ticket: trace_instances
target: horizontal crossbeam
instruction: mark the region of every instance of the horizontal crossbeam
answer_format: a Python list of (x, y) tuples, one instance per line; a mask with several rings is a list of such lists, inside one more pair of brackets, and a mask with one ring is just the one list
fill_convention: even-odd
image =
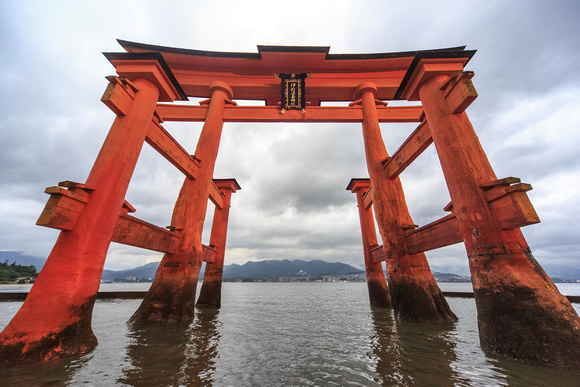
[[(114, 242), (169, 254), (173, 253), (175, 244), (179, 241), (179, 235), (174, 231), (170, 231), (139, 219), (127, 214), (121, 214), (118, 220), (111, 240)], [(215, 258), (216, 249), (210, 246), (202, 245), (203, 249), (203, 261), (213, 263)]]
[[(502, 229), (510, 230), (541, 222), (529, 199), (526, 192), (532, 189), (531, 185), (523, 183), (510, 184), (520, 179), (507, 178), (481, 185), (486, 188), (483, 193)], [(440, 219), (416, 229), (407, 231), (405, 237), (405, 243), (408, 254), (416, 254), (463, 242), (456, 217), (453, 213)], [(381, 246), (372, 249), (373, 260), (378, 263), (386, 258)], [(446, 210), (452, 211), (453, 207), (451, 203), (446, 206)]]
[[(362, 108), (358, 106), (349, 107), (325, 106), (318, 106), (306, 107), (304, 113), (298, 110), (288, 110), (283, 113), (279, 107), (263, 106), (226, 106), (224, 110), (224, 122), (231, 122), (346, 122), (362, 122)], [(205, 121), (208, 107), (204, 106), (157, 104), (156, 113), (165, 121), (201, 122)], [(379, 122), (420, 122), (423, 111), (422, 106), (408, 106), (390, 107), (377, 107)]]
[(199, 166), (195, 159), (160, 125), (152, 121), (146, 137), (146, 142), (157, 151), (172, 164), (189, 178), (194, 180), (198, 174)]
[[(146, 138), (146, 142), (157, 151), (188, 178), (193, 179), (197, 177), (199, 166), (198, 162), (194, 156), (189, 155), (187, 151), (159, 124), (152, 121)], [(221, 209), (223, 205), (223, 196), (213, 182), (210, 187), (209, 198), (217, 207)]]
[(173, 232), (126, 214), (121, 214), (115, 227), (112, 239), (113, 242), (165, 253), (173, 253), (174, 247), (179, 238), (177, 234)]
[(407, 139), (392, 156), (384, 161), (383, 163), (389, 179), (395, 179), (401, 173), (433, 142), (428, 124), (424, 121)]

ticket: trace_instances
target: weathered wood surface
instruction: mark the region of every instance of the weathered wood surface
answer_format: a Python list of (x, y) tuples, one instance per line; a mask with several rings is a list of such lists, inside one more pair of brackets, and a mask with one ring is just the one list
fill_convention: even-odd
[(146, 142), (158, 152), (180, 171), (185, 174), (188, 178), (192, 179), (196, 178), (199, 169), (199, 165), (195, 158), (188, 153), (160, 124), (152, 121), (146, 137)]
[(126, 116), (135, 98), (135, 93), (137, 89), (133, 83), (124, 78), (113, 76), (108, 76), (107, 78), (110, 83), (107, 87), (101, 100), (109, 108), (118, 116)]
[(393, 179), (397, 177), (433, 142), (427, 122), (423, 122), (407, 139), (392, 156), (383, 163), (389, 179)]
[[(279, 107), (273, 106), (226, 106), (224, 110), (224, 122), (363, 122), (362, 109), (357, 106), (351, 107), (329, 106), (307, 106), (304, 114), (297, 110), (289, 110), (282, 114)], [(208, 106), (175, 105), (158, 104), (155, 112), (165, 121), (203, 122), (206, 117)], [(423, 110), (421, 106), (408, 106), (386, 107), (377, 107), (378, 122), (420, 122)]]

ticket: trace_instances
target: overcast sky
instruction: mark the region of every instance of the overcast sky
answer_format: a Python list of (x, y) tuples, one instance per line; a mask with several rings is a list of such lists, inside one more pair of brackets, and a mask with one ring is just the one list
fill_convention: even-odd
[[(516, 176), (535, 187), (529, 195), (543, 223), (522, 229), (537, 259), (544, 265), (578, 265), (580, 213), (580, 85), (580, 7), (578, 1), (292, 1), (191, 1), (177, 6), (159, 1), (3, 1), (0, 13), (0, 79), (2, 84), (0, 134), (0, 251), (13, 250), (45, 259), (58, 236), (58, 231), (34, 225), (48, 198), (43, 189), (64, 180), (84, 182), (115, 116), (99, 101), (114, 70), (101, 52), (123, 51), (115, 39), (167, 46), (216, 51), (257, 52), (256, 45), (308, 45), (331, 46), (330, 53), (379, 53), (461, 46), (479, 50), (465, 69), (475, 71), (474, 84), (480, 97), (466, 110), (498, 177)], [(243, 188), (233, 195), (225, 264), (267, 259), (320, 259), (362, 266), (362, 247), (355, 195), (345, 189), (351, 177), (367, 177), (360, 124), (225, 124), (214, 177), (219, 178), (235, 177)], [(152, 149), (145, 145), (126, 199), (138, 210), (134, 215), (161, 226), (169, 225), (173, 205), (184, 177)], [(433, 146), (400, 176), (414, 223), (422, 225), (445, 215), (443, 208), (450, 199)], [(160, 260), (161, 254), (112, 244), (105, 268), (122, 269)], [(467, 258), (462, 244), (426, 254), (433, 270), (468, 273)], [(165, 123), (165, 127), (193, 154), (202, 125), (194, 123)], [(388, 151), (392, 154), (417, 124), (381, 124)], [(203, 241), (209, 242), (209, 226)]]

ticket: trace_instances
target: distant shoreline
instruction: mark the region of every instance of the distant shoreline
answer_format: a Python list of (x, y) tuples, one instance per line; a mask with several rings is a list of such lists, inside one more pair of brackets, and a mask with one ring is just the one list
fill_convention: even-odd
[[(147, 291), (105, 291), (97, 293), (97, 299), (142, 299), (146, 295)], [(29, 293), (27, 292), (0, 292), (0, 302), (7, 302), (24, 301)], [(443, 294), (445, 297), (464, 298), (474, 298), (473, 292), (450, 292), (444, 291)], [(580, 296), (570, 296), (566, 296), (571, 303), (580, 303)]]

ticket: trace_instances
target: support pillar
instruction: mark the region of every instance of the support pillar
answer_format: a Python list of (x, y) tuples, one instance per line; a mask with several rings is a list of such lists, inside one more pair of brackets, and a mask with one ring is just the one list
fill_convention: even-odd
[(227, 231), (229, 214), (231, 199), (231, 195), (241, 188), (235, 179), (215, 179), (214, 183), (223, 195), (223, 204), (221, 208), (216, 206), (213, 219), (210, 240), (210, 245), (216, 247), (216, 253), (214, 262), (206, 262), (204, 277), (199, 297), (196, 304), (198, 308), (218, 309), (221, 305), (221, 291), (223, 272)]
[(407, 254), (404, 239), (404, 227), (413, 224), (405, 200), (399, 177), (391, 180), (387, 177), (382, 163), (388, 156), (380, 130), (375, 100), (376, 86), (371, 83), (364, 83), (358, 86), (354, 94), (354, 100), (360, 99), (363, 113), (363, 135), (368, 169), (372, 187), (373, 206), (383, 243), (385, 253), (390, 295), (396, 318), (402, 321), (433, 322), (456, 321), (456, 317), (449, 307), (433, 276), (424, 253)]
[(467, 252), (478, 315), (478, 324), (481, 345), (485, 352), (510, 356), (528, 362), (560, 366), (580, 367), (580, 319), (568, 300), (561, 294), (533, 256), (519, 228), (511, 230), (502, 230), (495, 214), (484, 196), (482, 185), (494, 181), (496, 177), (465, 112), (452, 109), (455, 101), (450, 101), (445, 91), (450, 79), (449, 74), (434, 73), (429, 75), (428, 66), (417, 66), (424, 79), (414, 82), (418, 85), (415, 92), (422, 102), (450, 194), (460, 230)]
[(371, 209), (365, 207), (363, 196), (369, 190), (370, 184), (370, 179), (352, 179), (347, 189), (356, 194), (362, 233), (363, 250), (370, 305), (374, 308), (391, 308), (392, 306), (387, 284), (385, 276), (381, 262), (374, 262), (371, 251), (373, 246), (378, 246), (373, 214)]
[(172, 217), (172, 226), (181, 236), (172, 254), (165, 254), (157, 270), (154, 280), (141, 305), (129, 320), (134, 324), (175, 321), (193, 321), (195, 314), (195, 298), (198, 279), (203, 258), (202, 235), (209, 193), (223, 126), (223, 114), (226, 103), (232, 103), (233, 92), (227, 84), (217, 81), (210, 86), (210, 100), (206, 119), (196, 149), (195, 156), (199, 163), (199, 173), (196, 179), (186, 178), (178, 197)]
[(133, 68), (137, 78), (131, 82), (130, 102), (115, 120), (103, 145), (85, 184), (80, 184), (71, 191), (82, 190), (88, 198), (87, 202), (71, 230), (61, 232), (43, 268), (22, 307), (0, 335), (0, 363), (17, 363), (42, 361), (92, 350), (98, 343), (91, 327), (92, 311), (101, 278), (107, 251), (124, 201), (126, 192), (154, 113), (160, 94), (159, 86), (145, 79), (150, 69), (137, 66)]

